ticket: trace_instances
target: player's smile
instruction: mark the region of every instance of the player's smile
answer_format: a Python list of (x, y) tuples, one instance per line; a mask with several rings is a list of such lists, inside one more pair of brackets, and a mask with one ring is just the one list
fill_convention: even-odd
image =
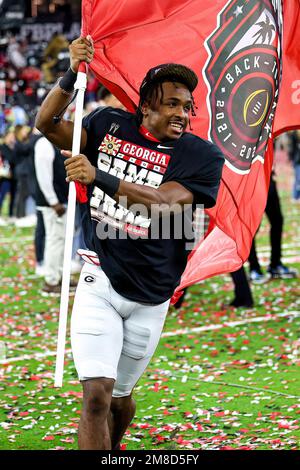
[(186, 124), (182, 121), (177, 121), (173, 120), (169, 122), (169, 125), (174, 133), (181, 135), (184, 130), (185, 130)]

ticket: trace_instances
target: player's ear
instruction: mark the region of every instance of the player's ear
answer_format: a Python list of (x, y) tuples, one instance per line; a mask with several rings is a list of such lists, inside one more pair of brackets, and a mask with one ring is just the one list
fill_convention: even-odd
[(147, 117), (149, 113), (149, 109), (150, 105), (149, 105), (148, 101), (144, 101), (140, 106), (141, 114), (142, 112), (143, 117)]

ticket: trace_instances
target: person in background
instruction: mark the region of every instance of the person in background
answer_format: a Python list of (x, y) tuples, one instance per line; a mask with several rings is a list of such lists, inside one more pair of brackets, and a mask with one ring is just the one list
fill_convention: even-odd
[[(41, 211), (36, 207), (36, 222), (34, 238), (34, 244), (36, 261), (35, 272), (36, 276), (44, 276), (45, 272), (44, 267), (44, 260), (45, 238), (45, 229), (43, 216)], [(33, 196), (35, 200), (35, 205), (37, 205), (36, 196), (37, 198), (37, 192), (38, 182), (36, 176), (35, 166), (34, 161), (34, 156), (35, 146), (37, 142), (43, 135), (35, 128), (33, 128), (30, 138), (31, 150), (31, 160), (33, 171), (31, 177), (31, 182), (33, 190)]]
[(22, 45), (15, 37), (11, 36), (9, 39), (9, 44), (7, 48), (7, 53), (8, 59), (13, 66), (17, 69), (21, 69), (25, 67), (26, 67), (26, 60), (22, 49)]
[(294, 170), (294, 181), (292, 193), (292, 201), (298, 203), (300, 202), (300, 130), (297, 130), (287, 134), (289, 142), (288, 143), (288, 152), (290, 160), (293, 164)]
[[(53, 170), (49, 166), (52, 160), (53, 153), (51, 152), (43, 157), (41, 149), (46, 149), (46, 145), (42, 145), (36, 146), (39, 139), (43, 138), (42, 134), (35, 128), (34, 128), (30, 139), (33, 151), (33, 165), (34, 171), (32, 175), (32, 183), (35, 187), (35, 193), (34, 195), (37, 207), (36, 213), (37, 217), (34, 240), (35, 252), (36, 259), (35, 274), (45, 278), (44, 292), (53, 291), (60, 291), (60, 282), (58, 288), (52, 286), (57, 283), (57, 278), (61, 279), (62, 264), (63, 259), (50, 260), (50, 273), (54, 264), (54, 269), (58, 274), (49, 276), (49, 259), (45, 260), (46, 256), (45, 251), (49, 252), (49, 244), (57, 244), (58, 250), (61, 250), (61, 243), (65, 244), (65, 220), (63, 220), (63, 224), (59, 224), (59, 236), (61, 236), (60, 229), (63, 229), (63, 240), (57, 240), (51, 241), (51, 235), (46, 248), (46, 233), (44, 219), (47, 215), (46, 212), (51, 210), (43, 208), (44, 198), (41, 198), (41, 191), (48, 200), (49, 203), (58, 199), (67, 202), (68, 186), (61, 175), (54, 176), (51, 182), (51, 175), (57, 168), (57, 162), (53, 164)], [(80, 272), (82, 267), (81, 259), (76, 250), (85, 248), (81, 227), (79, 210), (76, 206), (75, 227), (71, 265), (71, 275), (76, 274)], [(55, 234), (55, 223), (50, 232), (48, 226), (48, 238), (50, 233), (54, 236)], [(53, 192), (57, 194), (57, 198), (52, 199)], [(37, 177), (36, 168), (38, 168), (39, 173), (39, 177)], [(44, 175), (44, 171), (49, 172), (50, 169), (50, 174)], [(65, 175), (64, 167), (61, 174)], [(57, 153), (55, 146), (53, 151)], [(73, 286), (73, 280), (70, 285)], [(62, 193), (62, 189), (58, 188), (64, 188)], [(53, 146), (48, 142), (49, 145)]]
[[(265, 211), (271, 226), (270, 230), (271, 258), (267, 273), (263, 273), (261, 266), (258, 259), (256, 248), (255, 238), (254, 236), (248, 260), (249, 264), (249, 279), (254, 284), (262, 284), (270, 280), (279, 278), (288, 279), (297, 277), (297, 270), (286, 266), (282, 262), (281, 257), (282, 255), (281, 250), (283, 223), (283, 218), (274, 172), (272, 172), (270, 182), (267, 203)], [(253, 299), (250, 286), (245, 271), (243, 267), (231, 274), (234, 285), (234, 290), (235, 296), (230, 305), (234, 307), (240, 307), (251, 308), (253, 305)]]
[(60, 294), (65, 237), (66, 217), (66, 208), (68, 197), (68, 185), (65, 180), (66, 176), (63, 160), (59, 151), (44, 137), (41, 136), (34, 145), (34, 161), (37, 184), (35, 197), (37, 208), (42, 214), (45, 230), (44, 269), (45, 282), (42, 289), (45, 294)]
[(36, 264), (35, 271), (36, 276), (45, 276), (44, 260), (45, 240), (46, 235), (44, 221), (42, 212), (37, 208), (37, 223), (35, 229), (34, 243), (35, 249)]
[[(13, 128), (9, 128), (5, 134), (3, 140), (3, 142), (0, 146), (0, 216), (2, 211), (2, 206), (6, 195), (10, 195), (10, 205), (12, 205), (12, 191), (13, 169), (12, 171), (13, 162), (15, 139)], [(6, 222), (2, 219), (0, 219), (0, 225), (6, 225)]]
[(266, 274), (263, 273), (256, 252), (255, 237), (254, 237), (248, 260), (250, 272), (249, 275), (250, 281), (256, 284), (261, 284), (268, 281), (271, 278), (293, 278), (297, 276), (297, 270), (288, 267), (283, 264), (281, 258), (282, 254), (281, 251), (283, 224), (284, 221), (278, 192), (274, 173), (272, 170), (265, 212), (270, 224), (270, 233), (271, 255), (270, 263)]
[(231, 273), (231, 275), (234, 285), (234, 298), (229, 305), (230, 306), (237, 308), (241, 307), (246, 308), (253, 308), (254, 304), (252, 293), (244, 267), (243, 265), (239, 270)]
[[(246, 308), (251, 308), (254, 306), (254, 302), (247, 275), (243, 265), (240, 269), (234, 272), (230, 273), (232, 280), (234, 284), (234, 297), (232, 301), (228, 304), (223, 304), (223, 307)], [(180, 309), (185, 301), (188, 288), (185, 288), (182, 295), (179, 299), (174, 305), (174, 309)]]
[(119, 109), (126, 110), (125, 106), (106, 88), (103, 86), (99, 89), (98, 95), (98, 103), (100, 106), (104, 106), (111, 107)]
[(30, 140), (31, 127), (18, 125), (15, 128), (16, 143), (14, 149), (14, 158), (15, 172), (17, 183), (15, 202), (14, 211), (14, 215), (19, 219), (23, 219), (22, 221), (16, 221), (16, 225), (23, 226), (23, 221), (27, 214), (26, 211), (26, 203), (32, 194), (31, 181), (31, 176), (33, 171), (32, 162), (32, 146)]
[(52, 83), (56, 80), (55, 67), (57, 66), (59, 53), (68, 49), (69, 44), (64, 35), (58, 33), (54, 33), (44, 52), (43, 57), (42, 69), (44, 76), (45, 81), (48, 83)]
[(99, 82), (92, 72), (89, 69), (88, 75), (87, 86), (85, 95), (85, 99), (86, 103), (96, 102), (97, 100), (97, 95), (99, 92)]

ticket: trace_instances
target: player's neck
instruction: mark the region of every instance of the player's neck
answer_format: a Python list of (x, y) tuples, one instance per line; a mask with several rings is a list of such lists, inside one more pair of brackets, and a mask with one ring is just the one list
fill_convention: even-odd
[(139, 128), (139, 132), (147, 139), (151, 141), (158, 142), (160, 142), (160, 140), (155, 137), (145, 126), (141, 124)]

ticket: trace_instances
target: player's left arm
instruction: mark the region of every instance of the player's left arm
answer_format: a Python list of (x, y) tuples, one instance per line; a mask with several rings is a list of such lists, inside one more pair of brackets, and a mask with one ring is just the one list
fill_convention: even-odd
[(186, 204), (193, 204), (193, 194), (181, 184), (175, 181), (171, 181), (163, 184), (157, 189), (149, 186), (132, 183), (121, 180), (114, 176), (97, 169), (91, 164), (86, 156), (82, 154), (70, 158), (72, 152), (66, 151), (62, 151), (63, 156), (68, 157), (65, 161), (65, 165), (67, 176), (67, 181), (77, 181), (84, 184), (94, 184), (118, 202), (122, 203), (122, 198), (126, 198), (126, 204), (128, 208), (133, 204), (142, 204), (149, 210), (153, 209), (153, 205), (159, 211), (164, 209), (173, 210), (175, 206), (182, 207)]

